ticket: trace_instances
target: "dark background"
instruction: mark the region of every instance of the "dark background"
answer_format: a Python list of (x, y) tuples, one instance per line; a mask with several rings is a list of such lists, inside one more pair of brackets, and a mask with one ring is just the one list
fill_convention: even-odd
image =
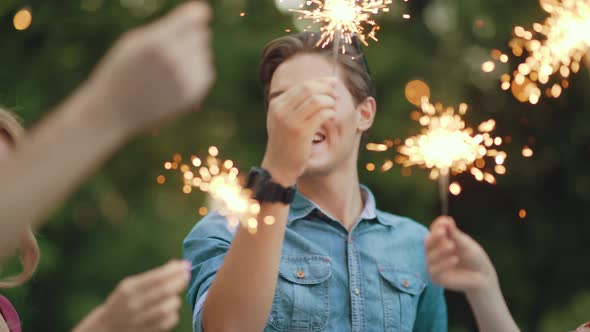
[[(465, 100), (472, 108), (465, 119), (474, 125), (491, 117), (497, 120), (496, 135), (513, 137), (511, 144), (506, 144), (508, 174), (499, 177), (497, 186), (480, 183), (465, 175), (453, 178), (463, 186), (463, 194), (451, 198), (451, 212), (461, 227), (482, 243), (496, 265), (507, 302), (523, 331), (566, 331), (590, 319), (590, 276), (588, 236), (590, 232), (590, 81), (585, 68), (570, 80), (571, 86), (558, 101), (544, 99), (536, 106), (517, 102), (510, 93), (499, 90), (499, 74), (516, 68), (515, 60), (487, 75), (480, 70), (493, 48), (508, 52), (507, 42), (515, 25), (529, 26), (545, 17), (537, 1), (485, 0), (413, 0), (392, 5), (392, 13), (380, 17), (380, 40), (365, 50), (378, 90), (378, 116), (370, 137), (373, 142), (416, 134), (420, 127), (408, 117), (414, 108), (404, 97), (405, 84), (415, 78), (429, 83), (433, 100), (454, 106)], [(212, 143), (220, 147), (223, 156), (236, 160), (243, 170), (260, 162), (265, 146), (265, 115), (261, 91), (256, 80), (256, 66), (261, 48), (273, 38), (283, 35), (286, 28), (295, 29), (291, 15), (278, 10), (274, 0), (215, 0), (214, 33), (218, 79), (214, 90), (199, 114), (190, 114), (178, 122), (137, 139), (117, 154), (68, 201), (51, 216), (49, 224), (38, 232), (43, 258), (34, 279), (21, 288), (4, 292), (14, 301), (23, 318), (25, 331), (64, 331), (74, 326), (87, 312), (100, 303), (124, 276), (147, 270), (181, 255), (181, 240), (199, 219), (198, 208), (205, 204), (203, 194), (182, 195), (180, 179), (168, 176), (167, 184), (156, 185), (156, 176), (164, 173), (162, 165), (175, 153), (203, 153)], [(86, 76), (115, 39), (126, 30), (161, 15), (181, 1), (149, 0), (15, 1), (0, 1), (0, 103), (18, 113), (29, 128), (68, 95)], [(399, 165), (386, 173), (365, 171), (361, 165), (361, 181), (373, 188), (381, 209), (408, 216), (428, 225), (440, 211), (436, 183), (428, 180), (426, 171), (414, 170), (410, 176), (402, 176)], [(475, 331), (473, 318), (462, 294), (448, 293), (450, 331)], [(25, 5), (31, 8), (34, 22), (27, 30), (17, 31), (13, 26), (13, 15)], [(393, 154), (363, 153), (360, 161), (379, 164)], [(190, 309), (185, 305), (178, 331), (190, 330)], [(531, 159), (521, 156), (522, 146), (530, 145), (535, 153)], [(527, 209), (526, 219), (519, 218), (519, 209)], [(12, 272), (15, 265), (12, 261), (3, 272)], [(401, 13), (411, 13), (411, 20), (401, 19)]]

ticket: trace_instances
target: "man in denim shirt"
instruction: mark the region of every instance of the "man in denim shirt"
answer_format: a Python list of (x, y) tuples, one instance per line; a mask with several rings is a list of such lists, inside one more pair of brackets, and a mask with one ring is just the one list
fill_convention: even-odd
[(259, 176), (275, 186), (274, 194), (298, 186), (294, 200), (274, 197), (268, 193), (254, 191), (261, 202), (260, 220), (269, 215), (275, 222), (271, 226), (260, 221), (257, 235), (252, 235), (243, 229), (232, 230), (224, 217), (213, 212), (198, 223), (184, 241), (184, 256), (194, 265), (187, 298), (193, 310), (193, 329), (197, 331), (447, 331), (447, 316), (443, 290), (429, 280), (423, 244), (427, 229), (411, 220), (380, 211), (370, 190), (359, 184), (357, 166), (361, 137), (372, 125), (376, 110), (370, 77), (362, 56), (354, 46), (346, 45), (346, 55), (338, 55), (336, 77), (331, 77), (333, 68), (331, 47), (317, 48), (318, 36), (309, 32), (276, 39), (264, 51), (260, 68), (260, 76), (268, 106), (267, 124), (269, 139)]

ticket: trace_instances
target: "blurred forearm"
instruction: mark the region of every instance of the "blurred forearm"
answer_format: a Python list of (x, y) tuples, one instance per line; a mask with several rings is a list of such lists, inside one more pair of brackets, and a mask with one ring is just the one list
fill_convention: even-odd
[(503, 296), (498, 282), (495, 282), (484, 289), (475, 290), (466, 293), (467, 298), (471, 308), (475, 316), (480, 332), (491, 332), (495, 331), (512, 332), (516, 332), (520, 331), (518, 327), (514, 321)]
[(16, 239), (26, 225), (30, 223), (34, 227), (38, 227), (53, 207), (66, 198), (87, 175), (91, 173), (120, 145), (125, 141), (126, 135), (123, 124), (108, 118), (112, 112), (104, 112), (110, 105), (93, 95), (93, 90), (88, 86), (93, 83), (87, 82), (71, 97), (37, 127), (31, 133), (22, 143), (12, 157), (2, 162), (0, 176), (0, 206), (2, 226), (0, 240), (4, 244)]

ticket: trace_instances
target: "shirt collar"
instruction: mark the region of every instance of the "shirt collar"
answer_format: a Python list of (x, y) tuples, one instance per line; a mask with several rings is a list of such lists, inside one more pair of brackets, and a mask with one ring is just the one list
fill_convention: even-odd
[[(393, 226), (397, 224), (382, 214), (377, 210), (375, 197), (368, 187), (361, 185), (361, 191), (364, 201), (364, 207), (359, 218), (362, 220), (376, 220), (381, 223), (386, 225)], [(289, 210), (288, 221), (290, 225), (293, 221), (301, 219), (307, 216), (316, 209), (327, 215), (319, 206), (298, 191), (297, 192)]]

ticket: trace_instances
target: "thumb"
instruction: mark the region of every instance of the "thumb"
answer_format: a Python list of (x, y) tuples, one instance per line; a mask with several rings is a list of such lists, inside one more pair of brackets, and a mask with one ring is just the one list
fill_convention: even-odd
[(471, 237), (459, 229), (454, 222), (448, 227), (449, 231), (449, 234), (451, 238), (455, 243), (456, 244), (458, 249), (460, 250), (467, 249), (471, 246), (474, 241)]
[(440, 228), (450, 229), (450, 228), (455, 226), (455, 222), (454, 222), (453, 218), (452, 218), (448, 216), (439, 216), (439, 217), (435, 219), (432, 223), (429, 230), (433, 231)]

